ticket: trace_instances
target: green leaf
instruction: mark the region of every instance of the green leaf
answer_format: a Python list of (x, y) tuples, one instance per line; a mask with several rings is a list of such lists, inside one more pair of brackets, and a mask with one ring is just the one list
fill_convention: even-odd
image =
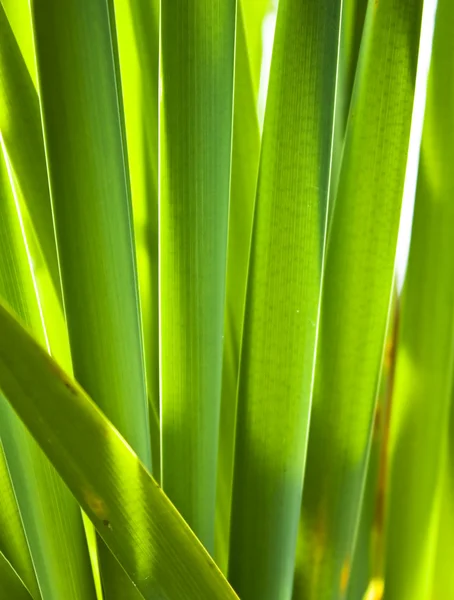
[(215, 501), (222, 362), (232, 117), (235, 22), (235, 0), (166, 0), (161, 5), (162, 84), (163, 90), (160, 119), (160, 194), (159, 220), (160, 284), (162, 477), (164, 490), (210, 552), (214, 550)]
[(68, 377), (4, 308), (0, 306), (0, 388), (54, 465), (112, 552), (145, 598), (198, 600), (204, 598), (235, 599), (235, 594), (202, 546), (127, 443), (77, 383)]
[(345, 138), (347, 123), (358, 60), (367, 4), (367, 0), (343, 0), (342, 11), (338, 74), (336, 94), (336, 104), (335, 127), (333, 141), (333, 155), (331, 171), (331, 178), (329, 208), (329, 225), (333, 213), (335, 204)]
[(300, 560), (297, 566), (294, 597), (318, 600), (342, 598), (347, 589), (360, 513), (370, 446), (371, 429), (376, 401), (393, 281), (393, 273), (412, 112), (415, 74), (413, 67), (418, 51), (421, 9), (419, 0), (371, 0), (368, 6), (349, 118), (338, 189), (327, 247), (313, 405), (302, 509)]
[(0, 591), (3, 597), (9, 600), (32, 600), (32, 596), (19, 576), (0, 550)]
[(328, 192), (340, 15), (340, 2), (323, 0), (316, 3), (296, 0), (281, 0), (278, 12), (264, 129), (250, 264), (240, 371), (229, 574), (232, 584), (243, 599), (289, 598), (291, 594), (294, 558), (306, 452), (308, 420), (310, 410), (324, 243), (326, 208)]
[[(58, 298), (61, 294), (50, 199), (38, 96), (28, 69), (2, 3), (0, 5), (0, 130), (22, 194), (30, 214), (31, 221), (34, 228), (55, 288)], [(32, 42), (29, 11), (26, 1), (18, 0), (16, 6), (10, 8), (10, 15), (16, 16), (18, 26), (23, 25), (21, 36), (24, 45)], [(27, 230), (30, 238), (31, 227)]]
[(454, 573), (452, 567), (452, 549), (454, 545), (454, 482), (453, 439), (452, 435), (454, 422), (452, 407), (451, 408), (450, 430), (449, 443), (445, 448), (445, 454), (443, 466), (443, 474), (439, 483), (441, 498), (440, 512), (438, 520), (438, 530), (436, 554), (434, 568), (432, 583), (432, 599), (454, 597)]
[(383, 586), (385, 522), (385, 497), (386, 487), (390, 413), (394, 382), (396, 349), (399, 318), (399, 300), (395, 285), (392, 301), (384, 354), (380, 378), (379, 391), (373, 421), (371, 440), (371, 446), (356, 542), (350, 572), (344, 571), (345, 576), (349, 575), (348, 580), (348, 588), (346, 596), (349, 600), (356, 600), (363, 597), (368, 598), (365, 594), (369, 585), (376, 585), (379, 590)]
[(19, 577), (25, 582), (32, 593), (33, 599), (38, 600), (41, 598), (27, 542), (22, 523), (3, 448), (0, 441), (0, 551), (6, 560), (13, 566)]
[(150, 432), (152, 451), (153, 476), (160, 481), (159, 340), (158, 315), (158, 112), (159, 34), (159, 3), (155, 0), (114, 0), (122, 84), (128, 152), (128, 163), (131, 182), (131, 192), (133, 211), (144, 341), (145, 360), (150, 408)]
[(0, 4), (2, 5), (19, 48), (35, 90), (37, 86), (37, 81), (35, 55), (31, 22), (30, 6), (28, 0), (0, 0)]
[(454, 8), (450, 0), (439, 0), (435, 28), (414, 213), (412, 236), (407, 273), (402, 295), (401, 323), (390, 433), (390, 470), (388, 502), (386, 583), (386, 595), (390, 600), (405, 598), (424, 600), (429, 597), (435, 565), (438, 523), (440, 516), (444, 450), (447, 440), (454, 370), (454, 271), (452, 267), (454, 215), (452, 162), (454, 158), (454, 144), (451, 133), (454, 127), (454, 58), (451, 53), (454, 22)]
[(260, 151), (260, 138), (252, 77), (245, 32), (243, 12), (244, 1), (239, 1), (237, 9), (234, 108), (232, 151), (231, 190), (230, 197), (227, 260), (223, 362), (219, 444), (217, 502), (216, 561), (223, 571), (227, 570), (233, 473), (238, 379), (241, 341), (243, 328), (244, 310), (252, 228), (253, 212), (255, 200)]
[[(254, 102), (255, 104), (259, 90), (262, 69), (263, 53), (263, 28), (264, 20), (267, 14), (273, 6), (272, 0), (238, 0), (238, 12), (241, 5), (242, 18), (245, 38), (250, 67), (250, 73)], [(249, 101), (243, 105), (249, 111)]]
[[(80, 509), (48, 461), (3, 397), (0, 395), (0, 435), (38, 581), (43, 598), (51, 600), (73, 600), (94, 598), (93, 582)], [(37, 295), (22, 223), (22, 217), (13, 178), (11, 165), (1, 135), (0, 137), (0, 255), (2, 259), (0, 266), (0, 296), (17, 312), (30, 328), (37, 339), (44, 345), (47, 341), (42, 314), (42, 306)], [(14, 564), (24, 579), (29, 582), (18, 565)]]
[(112, 42), (109, 10), (105, 0), (70, 1), (46, 0), (46, 3), (32, 1), (32, 11), (47, 157), (66, 315), (74, 373), (147, 465), (151, 464), (147, 403), (141, 333), (139, 318), (134, 249), (131, 226), (131, 210), (125, 160), (115, 62), (116, 49)]

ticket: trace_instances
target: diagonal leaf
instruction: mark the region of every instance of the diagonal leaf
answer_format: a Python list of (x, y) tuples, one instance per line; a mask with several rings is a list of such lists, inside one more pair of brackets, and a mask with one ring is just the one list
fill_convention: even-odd
[[(64, 300), (74, 372), (147, 466), (151, 469), (151, 456), (144, 360), (139, 310), (128, 171), (125, 144), (123, 105), (120, 85), (113, 4), (104, 0), (68, 1), (48, 0), (44, 3), (32, 1), (32, 14), (48, 166)], [(111, 589), (120, 588), (118, 566), (101, 545), (100, 560), (104, 585)]]
[(301, 2), (297, 0), (281, 0), (278, 12), (264, 129), (252, 244), (240, 371), (229, 576), (237, 592), (246, 599), (289, 598), (291, 594), (296, 537), (306, 452), (308, 420), (310, 410), (324, 243), (326, 207), (328, 194), (340, 12), (340, 1)]
[(318, 600), (342, 598), (347, 589), (369, 455), (371, 428), (377, 393), (393, 280), (394, 263), (413, 102), (415, 75), (413, 65), (417, 55), (421, 15), (420, 0), (370, 0), (368, 7), (348, 124), (338, 189), (327, 247), (312, 416), (302, 510), (302, 546), (296, 576), (294, 597)]
[(210, 552), (214, 549), (215, 498), (222, 367), (223, 332), (232, 117), (235, 23), (235, 0), (168, 0), (161, 3), (162, 97), (160, 120), (160, 195), (159, 213), (161, 376), (162, 479), (163, 488)]
[(4, 308), (0, 306), (0, 388), (55, 466), (106, 543), (145, 598), (198, 600), (204, 598), (235, 599), (235, 595), (205, 550), (132, 450), (118, 432), (77, 383), (69, 378)]
[[(53, 600), (82, 598), (89, 600), (94, 597), (92, 577), (81, 515), (78, 506), (48, 461), (3, 397), (0, 394), (0, 435), (26, 535), (35, 571), (43, 598)], [(37, 295), (22, 224), (22, 219), (8, 156), (0, 134), (0, 257), (0, 295), (24, 320), (41, 343), (46, 344), (46, 332), (42, 318), (42, 306)], [(14, 564), (28, 583), (18, 565)]]

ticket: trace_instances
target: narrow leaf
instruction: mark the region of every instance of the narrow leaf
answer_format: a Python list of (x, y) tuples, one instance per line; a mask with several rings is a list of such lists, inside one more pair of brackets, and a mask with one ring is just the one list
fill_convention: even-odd
[(0, 443), (0, 551), (4, 557), (12, 566), (31, 591), (31, 594), (35, 600), (39, 600), (41, 598), (27, 542), (22, 523), (3, 448)]
[(68, 377), (4, 308), (0, 306), (0, 388), (53, 463), (104, 540), (146, 600), (157, 598), (172, 600), (179, 598), (198, 600), (202, 598), (232, 599), (236, 596), (205, 550), (124, 439), (75, 381)]
[(120, 114), (115, 62), (116, 48), (112, 45), (109, 10), (105, 0), (69, 1), (47, 0), (43, 2), (32, 1), (32, 10), (47, 156), (68, 330), (75, 375), (88, 390), (147, 465), (151, 464), (148, 415), (135, 268), (135, 258), (131, 227), (131, 211), (122, 134), (122, 118)]
[(145, 361), (150, 409), (150, 428), (153, 474), (156, 480), (160, 481), (160, 418), (159, 395), (159, 342), (158, 319), (158, 148), (159, 32), (159, 2), (146, 0), (114, 0), (118, 39), (128, 152), (128, 163), (131, 182), (131, 190), (138, 269), (138, 273), (144, 340)]
[(0, 550), (0, 592), (3, 597), (9, 600), (32, 600), (32, 596), (19, 576)]
[(315, 387), (302, 511), (302, 545), (296, 576), (294, 597), (318, 600), (342, 598), (347, 590), (359, 520), (370, 446), (371, 429), (376, 401), (393, 281), (393, 272), (412, 111), (415, 76), (413, 66), (417, 58), (421, 13), (420, 0), (370, 0), (368, 7), (348, 124), (338, 189), (327, 247), (326, 269), (324, 275), (320, 333), (317, 355)]
[(161, 374), (162, 482), (165, 491), (210, 552), (214, 549), (215, 500), (221, 383), (231, 143), (235, 22), (235, 0), (166, 0), (161, 4), (161, 35), (163, 91), (160, 120), (161, 157), (159, 218)]
[(281, 0), (278, 12), (264, 129), (249, 274), (240, 373), (229, 573), (232, 584), (242, 598), (266, 600), (291, 596), (296, 539), (307, 445), (307, 433), (311, 399), (328, 192), (340, 15), (340, 2), (324, 0), (315, 3), (296, 0)]
[(237, 393), (241, 343), (243, 327), (247, 277), (260, 152), (260, 137), (252, 77), (245, 32), (243, 12), (244, 1), (239, 1), (237, 10), (235, 69), (234, 114), (233, 127), (231, 185), (229, 216), (224, 337), (218, 471), (217, 503), (216, 560), (224, 571), (227, 567), (230, 526), (237, 400)]
[(454, 270), (452, 265), (454, 216), (452, 162), (454, 158), (454, 144), (451, 132), (454, 127), (454, 58), (451, 51), (454, 26), (454, 7), (449, 0), (439, 0), (435, 28), (419, 169), (411, 243), (407, 273), (402, 295), (401, 327), (390, 435), (390, 470), (388, 504), (386, 581), (386, 595), (390, 600), (404, 598), (423, 600), (429, 597), (436, 556), (436, 547), (441, 506), (442, 469), (447, 439), (454, 370)]
[[(0, 130), (21, 191), (28, 208), (33, 226), (47, 266), (51, 275), (53, 284), (59, 298), (61, 293), (50, 199), (38, 96), (28, 69), (2, 3), (0, 4)], [(20, 22), (25, 20), (23, 38), (32, 42), (29, 10), (26, 2), (18, 0), (16, 10), (10, 7), (10, 13), (15, 14), (20, 7)]]
[[(82, 597), (88, 600), (94, 598), (93, 583), (81, 514), (78, 506), (48, 461), (3, 397), (0, 394), (0, 435), (31, 554), (34, 567), (43, 598), (51, 600), (77, 600)], [(46, 333), (42, 317), (42, 306), (37, 295), (22, 224), (22, 219), (8, 156), (0, 134), (0, 257), (0, 297), (17, 312), (42, 344), (46, 344)]]

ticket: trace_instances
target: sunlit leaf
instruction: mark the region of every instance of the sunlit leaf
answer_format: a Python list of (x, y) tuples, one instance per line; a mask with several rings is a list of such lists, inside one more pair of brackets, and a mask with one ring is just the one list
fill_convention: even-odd
[(179, 598), (199, 600), (203, 598), (235, 599), (235, 595), (205, 550), (124, 439), (88, 397), (79, 385), (60, 369), (57, 365), (4, 308), (0, 306), (0, 388), (41, 446), (96, 527), (105, 542), (146, 600), (157, 598), (172, 600)]
[(401, 321), (390, 435), (390, 470), (388, 502), (386, 584), (386, 597), (391, 600), (405, 598), (425, 600), (429, 597), (435, 563), (442, 488), (442, 465), (447, 439), (454, 370), (454, 271), (452, 267), (454, 215), (452, 161), (454, 157), (454, 145), (451, 133), (454, 128), (454, 58), (451, 52), (454, 23), (454, 7), (449, 0), (439, 0), (434, 35), (432, 59), (428, 84), (427, 99), (408, 268), (402, 295)]
[(163, 90), (160, 120), (160, 194), (159, 217), (161, 374), (162, 482), (164, 490), (210, 552), (214, 550), (214, 531), (218, 436), (221, 388), (228, 211), (231, 145), (235, 24), (235, 0), (179, 0), (161, 4), (161, 34)]
[(317, 352), (315, 386), (302, 510), (300, 559), (295, 580), (295, 598), (320, 600), (342, 598), (347, 589), (353, 556), (355, 535), (358, 526), (370, 444), (370, 437), (382, 359), (393, 280), (393, 272), (413, 103), (415, 73), (412, 65), (417, 57), (421, 15), (420, 0), (372, 0), (368, 6), (348, 123), (338, 188), (327, 246), (326, 270), (324, 274), (320, 334)]
[(315, 3), (295, 0), (281, 0), (278, 12), (264, 129), (250, 263), (240, 370), (229, 575), (232, 584), (243, 599), (289, 598), (291, 594), (294, 557), (306, 453), (307, 431), (311, 400), (328, 190), (340, 13), (340, 3), (329, 0)]

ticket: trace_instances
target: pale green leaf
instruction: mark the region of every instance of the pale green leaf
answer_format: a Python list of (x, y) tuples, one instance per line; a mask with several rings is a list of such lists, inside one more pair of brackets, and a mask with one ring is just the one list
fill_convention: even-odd
[(390, 435), (390, 474), (389, 478), (386, 569), (386, 593), (389, 600), (406, 598), (425, 600), (429, 597), (436, 557), (436, 547), (441, 506), (442, 468), (447, 439), (453, 380), (454, 354), (454, 271), (452, 261), (454, 246), (453, 230), (454, 226), (454, 176), (452, 170), (454, 147), (452, 132), (454, 128), (454, 57), (451, 52), (454, 27), (454, 5), (448, 0), (439, 0), (435, 28), (417, 186), (411, 244), (406, 278), (402, 294), (401, 321)]

